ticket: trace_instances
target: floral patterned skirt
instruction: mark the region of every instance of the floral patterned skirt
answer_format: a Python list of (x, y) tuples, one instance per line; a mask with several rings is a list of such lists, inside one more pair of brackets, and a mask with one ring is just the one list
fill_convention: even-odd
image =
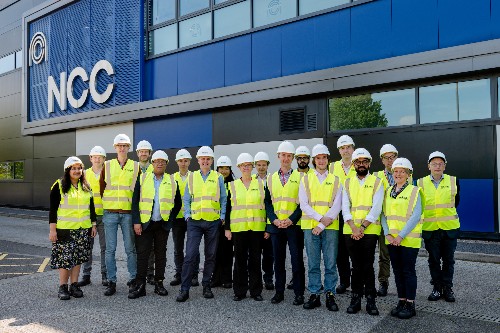
[(69, 269), (88, 261), (91, 254), (90, 241), (91, 236), (88, 229), (78, 229), (74, 230), (70, 230), (70, 236), (68, 240), (60, 241), (59, 240), (52, 244), (51, 259), (51, 268), (56, 269), (61, 268), (70, 270)]

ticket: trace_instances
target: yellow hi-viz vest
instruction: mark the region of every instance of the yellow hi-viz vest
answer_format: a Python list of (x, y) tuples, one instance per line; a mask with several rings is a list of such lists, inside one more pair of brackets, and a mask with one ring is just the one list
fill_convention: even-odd
[[(420, 190), (418, 186), (408, 185), (395, 199), (390, 196), (392, 186), (387, 189), (385, 197), (384, 210), (386, 217), (390, 235), (397, 237), (404, 227), (411, 216), (417, 202), (417, 196)], [(421, 240), (422, 225), (420, 221), (416, 226), (402, 241), (400, 245), (402, 246), (414, 248), (420, 248), (422, 239)], [(385, 243), (389, 244), (386, 238)]]
[(133, 193), (139, 172), (140, 168), (139, 163), (128, 159), (126, 163), (122, 169), (117, 159), (113, 159), (105, 162), (105, 177), (106, 187), (103, 193), (103, 209), (105, 210), (109, 209), (116, 210), (131, 210)]
[[(373, 198), (375, 194), (380, 188), (382, 185), (381, 180), (373, 175), (367, 175), (362, 186), (357, 177), (347, 178), (344, 183), (345, 189), (348, 195), (351, 205), (350, 209), (353, 219), (354, 224), (359, 228), (372, 208), (373, 204)], [(380, 235), (381, 231), (380, 218), (379, 216), (376, 221), (372, 223), (364, 230), (364, 234), (369, 234)], [(349, 224), (345, 223), (343, 229), (343, 234), (352, 234), (352, 230)]]
[[(340, 188), (340, 179), (336, 176), (332, 174), (328, 174), (325, 180), (321, 184), (316, 174), (306, 174), (302, 179), (302, 183), (307, 194), (308, 202), (312, 209), (322, 216), (325, 215), (332, 206), (336, 196)], [(307, 215), (303, 215), (301, 221), (301, 229), (314, 229), (320, 222)], [(337, 217), (326, 229), (339, 230), (339, 221)]]
[(238, 179), (229, 183), (229, 190), (231, 194), (231, 202), (230, 225), (231, 232), (254, 231), (264, 231), (266, 224), (266, 213), (264, 203), (265, 194), (264, 189), (264, 184), (262, 180), (253, 179), (252, 178), (248, 190), (240, 179)]
[[(178, 184), (181, 197), (182, 198), (184, 197), (185, 190), (189, 175), (191, 174), (191, 171), (188, 171), (186, 176), (184, 180), (182, 178), (179, 171), (174, 174), (174, 178), (177, 183)], [(182, 199), (182, 205), (182, 206), (176, 218), (183, 218), (184, 216), (184, 203)]]
[(220, 202), (220, 194), (219, 177), (222, 177), (216, 172), (211, 170), (205, 181), (204, 182), (200, 171), (197, 171), (190, 174), (188, 178), (188, 187), (191, 198), (191, 208), (192, 218), (196, 220), (215, 221), (220, 219), (220, 211), (221, 207)]
[(84, 191), (80, 182), (78, 184), (78, 189), (75, 189), (74, 186), (70, 186), (68, 193), (64, 194), (62, 188), (61, 180), (57, 180), (52, 186), (51, 189), (58, 182), (61, 198), (61, 200), (57, 212), (57, 220), (56, 229), (81, 229), (79, 228), (87, 229), (93, 227), (90, 218), (90, 201), (92, 194), (90, 191)]
[(96, 215), (103, 215), (103, 208), (102, 199), (100, 193), (100, 184), (99, 182), (100, 178), (100, 174), (96, 175), (92, 169), (93, 168), (88, 168), (85, 172), (86, 179), (88, 182), (92, 190), (94, 200), (94, 204), (95, 210)]
[[(382, 180), (384, 188), (384, 193), (386, 189), (391, 186), (389, 183), (389, 182), (384, 170), (373, 173), (373, 175), (374, 175)], [(409, 185), (413, 183), (413, 179), (411, 175), (410, 174), (408, 181)]]
[[(141, 187), (140, 188), (140, 197), (139, 206), (141, 223), (146, 223), (150, 220), (152, 213), (155, 195), (154, 176), (156, 175), (152, 172), (148, 172), (143, 174), (140, 180)], [(170, 213), (174, 205), (174, 201), (177, 188), (177, 184), (174, 179), (174, 175), (164, 174), (164, 175), (159, 187), (159, 195), (160, 213), (163, 220), (168, 222)]]
[(300, 173), (293, 171), (284, 187), (282, 184), (278, 172), (275, 172), (272, 176), (267, 178), (267, 186), (271, 197), (274, 210), (279, 220), (283, 220), (289, 218), (291, 214), (295, 211), (299, 203), (298, 194), (300, 182)]
[(455, 197), (457, 193), (456, 178), (445, 174), (444, 175), (437, 188), (434, 185), (430, 176), (422, 178), (417, 181), (418, 186), (423, 189), (424, 214), (422, 230), (427, 231), (432, 231), (440, 229), (447, 230), (458, 229), (460, 224), (455, 205)]
[(343, 167), (342, 162), (341, 160), (338, 161), (330, 163), (329, 170), (330, 173), (333, 174), (338, 177), (342, 183), (343, 184), (344, 183), (346, 179), (357, 175), (353, 164), (352, 163), (348, 173), (346, 174)]

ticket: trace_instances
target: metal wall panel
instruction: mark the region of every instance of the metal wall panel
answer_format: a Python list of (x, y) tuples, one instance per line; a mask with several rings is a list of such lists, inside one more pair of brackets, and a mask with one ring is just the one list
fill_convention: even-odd
[[(102, 146), (108, 154), (116, 152), (113, 146), (113, 141), (116, 135), (122, 133), (128, 135), (132, 141), (132, 145), (138, 141), (134, 141), (134, 130), (132, 121), (127, 123), (124, 123), (106, 126), (78, 129), (75, 134), (76, 146), (76, 155), (81, 156), (79, 155), (87, 156), (92, 148), (97, 145)], [(136, 150), (133, 147), (131, 151)], [(86, 164), (87, 159), (85, 159)]]
[(15, 138), (0, 140), (0, 161), (10, 161), (21, 160), (33, 157), (33, 137), (22, 137), (18, 138)]
[(282, 27), (282, 37), (281, 46), (283, 50), (282, 55), (282, 74), (283, 76), (307, 72), (311, 71), (315, 69), (315, 41), (314, 36), (316, 31), (315, 28), (315, 20), (304, 20), (291, 25), (286, 25)]
[(52, 134), (42, 135), (33, 137), (34, 141), (34, 152), (33, 156), (36, 160), (57, 157), (64, 157), (64, 159), (70, 156), (75, 155), (75, 131), (65, 132)]
[(9, 205), (22, 206), (33, 207), (32, 195), (33, 187), (33, 183), (15, 182), (0, 182), (0, 205)]
[(252, 46), (251, 50), (252, 54), (252, 81), (264, 80), (282, 76), (281, 66), (282, 68), (281, 27), (277, 27), (272, 29), (259, 31), (252, 34)]
[(21, 27), (19, 26), (0, 34), (0, 57), (7, 54), (12, 53), (21, 49), (22, 40)]
[(21, 91), (21, 71), (17, 70), (4, 75), (0, 76), (0, 98), (3, 97), (11, 95), (20, 93)]
[(225, 86), (229, 86), (252, 81), (251, 80), (252, 73), (251, 68), (251, 51), (252, 39), (250, 35), (247, 35), (227, 40), (224, 44), (224, 60), (225, 68), (224, 66)]
[(0, 141), (4, 139), (9, 139), (21, 137), (21, 118), (20, 114), (14, 116), (3, 118), (0, 119), (2, 129), (0, 132)]
[[(15, 93), (8, 96), (0, 97), (0, 119), (17, 115), (21, 116), (21, 93)], [(21, 128), (19, 127), (18, 129), (20, 133)], [(1, 131), (4, 127), (2, 124)]]

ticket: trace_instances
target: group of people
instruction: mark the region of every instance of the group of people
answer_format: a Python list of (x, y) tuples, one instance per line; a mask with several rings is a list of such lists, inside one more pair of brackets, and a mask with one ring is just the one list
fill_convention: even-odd
[[(278, 172), (267, 174), (271, 158), (264, 152), (239, 154), (236, 163), (242, 177), (235, 179), (228, 156), (220, 156), (213, 171), (214, 153), (210, 147), (201, 147), (196, 155), (200, 170), (188, 171), (192, 156), (185, 148), (178, 151), (175, 159), (180, 170), (172, 175), (165, 173), (169, 157), (163, 150), (154, 151), (148, 141), (139, 142), (136, 150), (139, 163), (127, 158), (131, 143), (128, 136), (119, 133), (114, 141), (117, 158), (107, 161), (104, 149), (96, 145), (90, 152), (92, 167), (84, 171), (83, 162), (77, 157), (69, 157), (64, 164), (64, 176), (52, 185), (50, 200), (50, 239), (53, 243), (51, 267), (59, 269), (59, 298), (65, 300), (84, 296), (81, 287), (90, 283), (93, 236), (100, 235), (102, 285), (107, 286), (103, 294), (110, 296), (116, 293), (116, 250), (118, 225), (121, 229), (127, 258), (129, 298), (134, 299), (146, 295), (146, 283), (154, 284), (154, 292), (161, 296), (169, 294), (164, 286), (167, 242), (170, 230), (173, 234), (175, 274), (169, 285), (181, 287), (176, 301), (183, 302), (189, 298), (190, 287), (199, 285), (200, 243), (204, 237), (203, 298), (214, 298), (212, 287), (234, 288), (234, 302), (249, 297), (261, 302), (263, 288), (276, 291), (270, 302), (276, 304), (283, 301), (286, 284), (286, 244), (291, 257), (292, 277), (288, 287), (294, 291), (293, 303), (309, 310), (321, 306), (321, 295), (325, 294), (325, 307), (332, 312), (340, 310), (334, 295), (351, 287), (351, 300), (346, 312), (354, 314), (360, 311), (362, 298), (366, 297), (366, 313), (377, 316), (376, 296), (386, 296), (391, 264), (399, 300), (391, 315), (403, 319), (414, 317), (417, 280), (415, 266), (422, 239), (429, 254), (429, 267), (434, 288), (427, 300), (436, 301), (442, 298), (449, 302), (455, 302), (453, 290), (454, 255), (460, 226), (456, 208), (459, 202), (459, 184), (457, 178), (444, 174), (447, 159), (442, 152), (432, 152), (427, 161), (430, 174), (413, 183), (413, 166), (409, 160), (398, 156), (398, 150), (391, 144), (383, 145), (379, 154), (385, 170), (371, 173), (372, 156), (365, 148), (356, 148), (351, 137), (343, 134), (336, 143), (342, 159), (333, 163), (328, 148), (322, 144), (315, 145), (310, 152), (306, 146), (296, 148), (286, 140), (278, 146), (277, 156), (280, 166)], [(379, 247), (379, 290), (375, 286), (374, 261), (377, 243)], [(304, 299), (305, 281), (304, 248), (307, 256), (309, 300)], [(82, 280), (78, 282), (80, 264), (84, 265)], [(295, 158), (299, 169), (291, 169)], [(322, 277), (321, 261), (325, 269)]]

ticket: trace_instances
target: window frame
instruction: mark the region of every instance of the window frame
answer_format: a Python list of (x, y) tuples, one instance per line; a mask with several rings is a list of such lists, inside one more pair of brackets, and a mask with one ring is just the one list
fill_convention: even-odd
[[(26, 164), (25, 160), (13, 160), (9, 161), (1, 161), (0, 164), (11, 164), (11, 170), (8, 170), (11, 172), (11, 176), (13, 176), (13, 178), (4, 179), (0, 179), (0, 182), (24, 182), (25, 176), (25, 168)], [(22, 163), (23, 165), (23, 169), (22, 178), (15, 178), (16, 170), (15, 164), (17, 163)]]

